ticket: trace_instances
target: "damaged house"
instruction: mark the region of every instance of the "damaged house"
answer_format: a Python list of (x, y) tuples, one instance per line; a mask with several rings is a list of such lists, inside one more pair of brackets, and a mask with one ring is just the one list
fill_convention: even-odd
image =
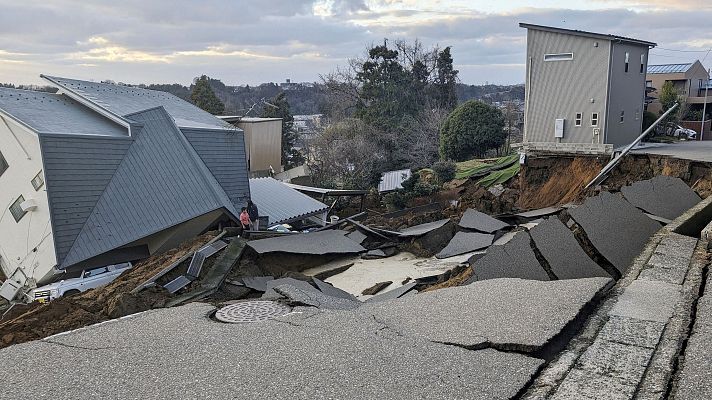
[(141, 259), (169, 248), (222, 222), (235, 221), (250, 195), (243, 131), (168, 93), (122, 86), (42, 76), (60, 89), (56, 94), (0, 88), (0, 199), (3, 209), (0, 213), (0, 265), (4, 274), (19, 285), (34, 285), (50, 281), (58, 273), (79, 271), (87, 268)]

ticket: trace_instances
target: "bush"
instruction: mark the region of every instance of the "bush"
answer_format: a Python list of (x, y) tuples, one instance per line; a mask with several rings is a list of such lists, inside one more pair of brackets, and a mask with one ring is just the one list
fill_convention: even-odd
[(450, 181), (454, 179), (456, 174), (456, 166), (455, 162), (451, 161), (437, 161), (432, 167), (439, 182), (444, 183)]
[(488, 150), (497, 148), (505, 144), (506, 134), (504, 130), (504, 116), (499, 109), (479, 101), (470, 100), (457, 107), (447, 118), (441, 130), (440, 141), (440, 153), (441, 159), (451, 159), (457, 161), (464, 161), (476, 156), (483, 156)]
[(658, 116), (654, 113), (649, 111), (645, 111), (643, 115), (643, 130), (645, 130), (649, 128), (658, 118)]

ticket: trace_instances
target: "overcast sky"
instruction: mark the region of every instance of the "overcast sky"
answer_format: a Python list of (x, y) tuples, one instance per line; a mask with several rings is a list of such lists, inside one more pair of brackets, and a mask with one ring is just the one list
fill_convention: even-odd
[[(232, 85), (285, 81), (319, 81), (319, 76), (345, 64), (347, 58), (362, 55), (367, 45), (389, 38), (419, 39), (429, 45), (452, 46), (453, 56), (463, 84), (524, 82), (525, 30), (518, 27), (519, 21), (622, 35), (655, 42), (660, 46), (651, 52), (651, 63), (688, 62), (703, 58), (712, 44), (712, 1), (708, 0), (398, 0), (132, 0), (110, 1), (30, 0), (0, 0), (0, 82), (41, 83), (39, 73), (91, 80), (108, 79), (130, 83), (190, 83), (193, 77), (204, 73)], [(712, 55), (703, 64), (712, 66)]]

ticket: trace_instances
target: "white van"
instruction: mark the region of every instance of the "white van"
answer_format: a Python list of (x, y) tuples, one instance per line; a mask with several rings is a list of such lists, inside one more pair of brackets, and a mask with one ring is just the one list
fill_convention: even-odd
[(28, 294), (30, 302), (36, 301), (42, 303), (50, 301), (62, 296), (76, 294), (110, 283), (125, 271), (132, 267), (132, 263), (123, 263), (82, 271), (80, 277), (63, 280), (34, 289)]

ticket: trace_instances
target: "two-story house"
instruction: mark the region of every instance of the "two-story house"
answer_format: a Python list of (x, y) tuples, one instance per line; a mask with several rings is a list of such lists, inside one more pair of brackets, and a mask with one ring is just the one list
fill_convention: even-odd
[(657, 45), (651, 42), (619, 36), (521, 23), (520, 27), (527, 28), (525, 122), (524, 143), (551, 150), (604, 152), (629, 144), (641, 133), (645, 95), (645, 84), (649, 49)]
[[(647, 72), (646, 85), (651, 89), (650, 94), (653, 98), (647, 108), (650, 111), (657, 114), (661, 111), (662, 107), (658, 99), (662, 86), (667, 82), (671, 82), (679, 95), (682, 102), (685, 103), (694, 109), (702, 109), (705, 101), (705, 90), (710, 81), (708, 72), (698, 59), (692, 63), (652, 65), (648, 65)], [(708, 100), (707, 110), (710, 111), (710, 100)]]

